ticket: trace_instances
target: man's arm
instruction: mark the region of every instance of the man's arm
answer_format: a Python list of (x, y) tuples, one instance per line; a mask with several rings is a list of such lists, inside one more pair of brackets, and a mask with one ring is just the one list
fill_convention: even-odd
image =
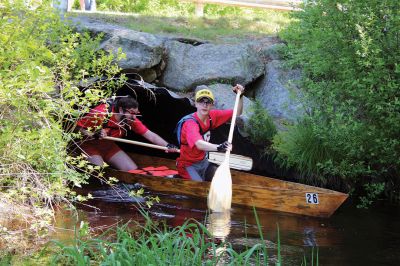
[(230, 150), (232, 149), (232, 145), (229, 143), (227, 141), (221, 144), (216, 144), (210, 143), (206, 141), (202, 140), (197, 140), (195, 143), (196, 147), (200, 150), (207, 151), (218, 151), (223, 152), (229, 149)]
[(197, 140), (195, 143), (195, 147), (196, 145), (197, 149), (205, 151), (217, 151), (217, 149), (218, 145), (216, 144), (210, 143), (206, 141), (202, 140)]
[(145, 137), (148, 140), (154, 144), (161, 146), (167, 146), (168, 142), (166, 141), (157, 134), (151, 131), (152, 130), (146, 130), (148, 131), (141, 136)]
[(166, 153), (174, 152), (178, 152), (178, 147), (177, 147), (173, 144), (171, 144), (166, 141), (157, 134), (151, 131), (152, 130), (147, 130), (142, 136), (154, 144), (161, 146), (167, 147)]

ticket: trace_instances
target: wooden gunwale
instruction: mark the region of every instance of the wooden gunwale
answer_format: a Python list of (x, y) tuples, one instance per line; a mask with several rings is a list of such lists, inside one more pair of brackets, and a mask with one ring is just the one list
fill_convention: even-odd
[[(334, 212), (347, 198), (347, 194), (327, 189), (280, 180), (238, 171), (232, 170), (233, 192), (232, 204), (236, 205), (254, 206), (257, 208), (267, 209), (277, 211), (317, 217), (330, 217)], [(130, 183), (139, 183), (155, 191), (165, 192), (188, 195), (194, 197), (207, 198), (210, 182), (198, 182), (176, 178), (154, 177), (156, 176), (133, 174), (109, 169), (108, 174), (123, 182)], [(166, 166), (171, 169), (175, 169), (175, 160), (136, 154), (130, 154), (137, 164), (143, 167), (148, 166)], [(318, 194), (319, 204), (310, 204), (306, 202), (306, 193)]]

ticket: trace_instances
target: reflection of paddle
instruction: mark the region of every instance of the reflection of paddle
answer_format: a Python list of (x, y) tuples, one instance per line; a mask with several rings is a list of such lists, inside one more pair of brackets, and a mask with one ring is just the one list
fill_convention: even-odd
[[(230, 150), (227, 150), (225, 154), (225, 158), (223, 162), (217, 169), (212, 180), (208, 197), (208, 208), (215, 212), (223, 212), (228, 210), (231, 208), (232, 194), (232, 180), (229, 165)], [(229, 133), (228, 138), (228, 142), (232, 143), (234, 127), (235, 125), (239, 100), (241, 92), (238, 89), (237, 92)]]
[[(239, 155), (231, 154), (230, 156), (229, 167), (234, 169), (246, 171), (251, 170), (253, 162), (252, 158)], [(167, 150), (168, 148), (164, 146), (161, 146), (153, 144), (142, 142), (130, 140), (119, 138), (109, 137), (105, 137), (102, 139), (108, 140), (126, 143), (136, 145), (152, 148), (163, 150)], [(210, 152), (209, 155), (209, 161), (211, 162), (219, 165), (224, 162), (224, 158), (225, 154), (221, 153), (214, 152)]]
[(207, 228), (214, 238), (224, 241), (229, 234), (230, 233), (231, 223), (230, 211), (226, 211), (228, 212), (216, 212), (210, 213), (208, 219)]

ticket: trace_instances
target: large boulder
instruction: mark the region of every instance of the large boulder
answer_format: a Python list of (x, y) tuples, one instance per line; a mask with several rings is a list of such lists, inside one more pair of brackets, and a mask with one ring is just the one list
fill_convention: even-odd
[[(208, 85), (208, 88), (213, 92), (215, 99), (215, 108), (220, 109), (233, 109), (235, 104), (236, 94), (232, 91), (232, 87), (231, 85), (223, 84), (211, 84), (213, 85)], [(247, 97), (243, 96), (243, 100), (244, 110), (248, 109), (249, 105), (250, 106), (251, 102)]]
[(288, 122), (290, 123), (294, 123), (305, 114), (305, 106), (299, 86), (299, 82), (301, 78), (301, 71), (298, 69), (291, 69), (286, 67), (283, 60), (279, 59), (273, 47), (269, 51), (265, 51), (269, 54), (271, 60), (266, 65), (264, 77), (260, 81), (255, 91), (255, 98), (259, 100), (274, 120), (279, 129)]
[[(199, 85), (205, 84), (211, 88), (217, 97), (217, 108), (233, 108), (234, 94), (229, 92), (232, 85), (239, 83), (246, 86), (246, 94), (260, 100), (263, 105), (278, 125), (296, 121), (305, 112), (297, 82), (301, 76), (300, 70), (287, 69), (284, 66), (284, 60), (280, 57), (279, 49), (283, 44), (276, 38), (269, 37), (238, 44), (213, 44), (198, 40), (159, 36), (127, 29), (123, 27), (106, 23), (85, 17), (77, 17), (72, 19), (79, 29), (85, 29), (95, 34), (104, 33), (100, 48), (115, 53), (119, 48), (126, 54), (126, 58), (118, 62), (119, 66), (126, 72), (139, 74), (148, 82), (158, 81), (157, 85), (164, 86), (185, 96), (187, 92), (192, 92)], [(238, 125), (244, 124), (251, 115), (249, 111), (250, 100), (245, 98), (245, 113), (238, 121)]]
[(133, 70), (138, 71), (151, 68), (161, 63), (163, 55), (163, 45), (165, 38), (147, 33), (132, 30), (119, 26), (97, 21), (84, 17), (76, 17), (71, 19), (79, 30), (85, 29), (96, 35), (103, 33), (104, 35), (100, 48), (112, 53), (116, 54), (119, 49), (126, 54), (126, 58), (118, 61), (118, 65), (125, 71)]
[(190, 44), (174, 41), (167, 41), (165, 44), (167, 56), (167, 65), (160, 80), (161, 84), (169, 88), (180, 91), (188, 91), (193, 90), (196, 86), (201, 84), (224, 83), (235, 84), (237, 83), (245, 85), (253, 81), (263, 74), (264, 70), (264, 64), (260, 52), (252, 48), (251, 44), (240, 44), (236, 45), (224, 44), (219, 45), (207, 43), (195, 46)]

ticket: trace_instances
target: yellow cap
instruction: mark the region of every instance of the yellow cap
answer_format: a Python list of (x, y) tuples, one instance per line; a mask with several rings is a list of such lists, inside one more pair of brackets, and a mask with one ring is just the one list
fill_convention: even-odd
[(205, 97), (208, 98), (214, 102), (214, 97), (212, 92), (208, 89), (202, 89), (198, 91), (197, 91), (195, 95), (195, 101), (201, 100), (200, 99)]

